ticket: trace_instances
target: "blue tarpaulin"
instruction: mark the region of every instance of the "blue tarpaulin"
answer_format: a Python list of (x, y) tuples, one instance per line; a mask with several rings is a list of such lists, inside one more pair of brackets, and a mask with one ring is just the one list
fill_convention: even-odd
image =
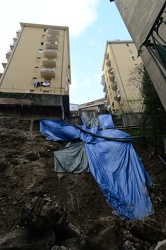
[[(46, 140), (63, 141), (71, 141), (77, 139), (83, 140), (88, 160), (90, 170), (108, 203), (113, 209), (113, 213), (124, 219), (142, 219), (152, 214), (153, 212), (153, 208), (148, 191), (148, 187), (152, 184), (150, 177), (144, 167), (131, 142), (123, 142), (123, 139), (127, 139), (131, 137), (128, 133), (115, 129), (114, 126), (111, 115), (100, 115), (98, 118), (100, 126), (95, 125), (88, 128), (83, 118), (82, 119), (82, 125), (75, 127), (68, 124), (63, 121), (49, 120), (40, 120), (40, 132), (46, 135)], [(119, 137), (122, 141), (115, 141)], [(114, 138), (115, 140), (110, 140), (106, 138)], [(93, 134), (100, 135), (98, 137)]]

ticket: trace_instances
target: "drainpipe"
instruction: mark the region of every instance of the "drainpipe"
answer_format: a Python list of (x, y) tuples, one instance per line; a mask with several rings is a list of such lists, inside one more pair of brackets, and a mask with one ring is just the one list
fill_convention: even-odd
[(65, 114), (63, 102), (62, 92), (63, 80), (63, 73), (64, 59), (64, 49), (65, 43), (64, 45), (65, 35), (65, 28), (64, 31), (63, 38), (62, 53), (62, 60), (61, 75), (61, 81), (60, 92), (62, 104), (61, 108), (62, 114), (62, 120), (64, 120)]

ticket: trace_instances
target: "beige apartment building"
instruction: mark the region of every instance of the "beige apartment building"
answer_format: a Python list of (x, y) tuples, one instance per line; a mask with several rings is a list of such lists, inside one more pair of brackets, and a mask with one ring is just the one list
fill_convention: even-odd
[(28, 114), (41, 117), (61, 115), (69, 113), (69, 86), (71, 82), (70, 57), (69, 28), (65, 26), (57, 26), (27, 23), (20, 23), (21, 29), (17, 31), (9, 50), (6, 54), (6, 59), (2, 63), (4, 71), (0, 76), (0, 111), (9, 113), (10, 112), (16, 113), (20, 116), (28, 116)]
[[(127, 1), (121, 0), (109, 0), (115, 3), (128, 30), (131, 36), (133, 41), (137, 48), (138, 54), (141, 58), (145, 66), (152, 81), (165, 110), (166, 108), (166, 24), (166, 0), (128, 0)], [(110, 7), (111, 9), (111, 5), (114, 3), (111, 3)]]
[[(123, 119), (124, 125), (135, 125), (136, 121), (135, 117), (141, 113), (142, 109), (142, 97), (140, 92), (139, 83), (139, 78), (142, 76), (138, 74), (135, 76), (135, 72), (139, 72), (137, 69), (142, 63), (141, 59), (137, 57), (137, 49), (132, 41), (123, 41), (118, 40), (114, 41), (107, 41), (105, 51), (103, 65), (102, 69), (103, 73), (102, 78), (103, 91), (105, 92), (106, 102), (107, 109), (110, 113), (120, 115), (118, 114), (123, 114)], [(134, 81), (130, 79), (135, 78)]]

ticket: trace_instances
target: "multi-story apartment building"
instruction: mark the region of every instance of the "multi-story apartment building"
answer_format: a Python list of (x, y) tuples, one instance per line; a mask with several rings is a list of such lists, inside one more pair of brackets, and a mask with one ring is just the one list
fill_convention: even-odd
[[(140, 58), (137, 58), (137, 49), (132, 41), (123, 41), (117, 40), (115, 41), (107, 41), (105, 51), (103, 65), (102, 69), (103, 73), (102, 78), (102, 84), (104, 88), (103, 90), (105, 93), (106, 100), (107, 110), (113, 114), (123, 114), (123, 121), (125, 125), (133, 125), (136, 121), (133, 115), (137, 116), (142, 110), (142, 97), (140, 91), (140, 89), (138, 85), (139, 81), (136, 81), (136, 85), (131, 80), (133, 73), (135, 76), (135, 69), (137, 69), (142, 62)], [(137, 77), (142, 77), (138, 75)]]
[(138, 53), (142, 59), (143, 63), (147, 70), (156, 90), (161, 101), (166, 110), (166, 47), (166, 4), (165, 0), (143, 0), (145, 1), (137, 0), (130, 0), (126, 1), (122, 0), (110, 0), (110, 2), (115, 2), (116, 5), (129, 32), (135, 45), (136, 45)]
[(0, 77), (0, 111), (3, 113), (16, 113), (20, 116), (28, 116), (28, 114), (41, 117), (49, 116), (64, 115), (65, 113), (69, 113), (69, 86), (71, 82), (70, 57), (69, 32), (69, 28), (65, 26), (57, 26), (37, 24), (27, 23), (20, 23), (21, 29), (16, 32), (17, 35), (13, 38), (13, 42), (10, 46), (10, 50), (6, 54), (6, 60), (2, 63), (4, 70)]

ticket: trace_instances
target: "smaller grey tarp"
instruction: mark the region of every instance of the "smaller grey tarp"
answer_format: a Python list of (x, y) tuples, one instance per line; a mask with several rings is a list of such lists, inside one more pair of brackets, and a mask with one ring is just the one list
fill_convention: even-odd
[(88, 160), (84, 145), (84, 142), (80, 141), (82, 142), (73, 142), (75, 143), (70, 142), (67, 144), (65, 148), (54, 152), (54, 171), (59, 173), (63, 173), (67, 172), (70, 173), (74, 173), (89, 172), (89, 167)]

